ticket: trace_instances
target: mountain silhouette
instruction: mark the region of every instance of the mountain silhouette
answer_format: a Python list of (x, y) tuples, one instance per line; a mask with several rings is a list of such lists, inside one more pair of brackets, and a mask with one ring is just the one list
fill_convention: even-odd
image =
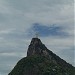
[(41, 41), (39, 38), (32, 38), (31, 42), (28, 48), (27, 55), (27, 56), (23, 58), (18, 62), (14, 68), (8, 75), (75, 75), (75, 67), (74, 67), (70, 64), (66, 62), (66, 61), (62, 59), (58, 56), (48, 49), (47, 48)]

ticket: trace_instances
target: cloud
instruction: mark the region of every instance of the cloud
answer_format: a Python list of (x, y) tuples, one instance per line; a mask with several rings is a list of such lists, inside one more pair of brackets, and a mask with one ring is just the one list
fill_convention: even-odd
[(3, 34), (7, 34), (11, 33), (14, 29), (8, 29), (6, 30), (0, 30), (0, 35)]
[(34, 23), (32, 27), (32, 28), (29, 29), (28, 31), (29, 31), (31, 35), (35, 32), (38, 32), (39, 35), (43, 37), (53, 36), (56, 37), (56, 36), (61, 37), (68, 37), (70, 35), (66, 32), (62, 30), (64, 30), (64, 27), (56, 25), (53, 24), (53, 25), (46, 26), (38, 23)]
[[(39, 32), (40, 35), (39, 36), (43, 43), (50, 49), (55, 53), (68, 62), (74, 65), (73, 61), (74, 53), (73, 54), (74, 50), (74, 1), (72, 0), (39, 0), (7, 0), (0, 0), (0, 62), (1, 60), (0, 67), (0, 73), (3, 75), (7, 75), (7, 73), (9, 73), (10, 69), (11, 71), (14, 65), (15, 65), (17, 61), (23, 57), (24, 57), (24, 52), (26, 57), (26, 53), (27, 49), (32, 37), (33, 37), (32, 35), (36, 33), (34, 32)], [(34, 24), (37, 23), (38, 25)], [(6, 68), (7, 67), (9, 68)]]

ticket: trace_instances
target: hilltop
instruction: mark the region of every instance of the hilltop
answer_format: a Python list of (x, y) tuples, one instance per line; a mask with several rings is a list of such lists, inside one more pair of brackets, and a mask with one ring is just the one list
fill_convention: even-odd
[(16, 65), (14, 68), (8, 75), (74, 75), (75, 73), (75, 68), (64, 60), (62, 59), (58, 56), (48, 49), (47, 48), (41, 41), (39, 38), (32, 38), (31, 42), (28, 48), (27, 55), (27, 57), (22, 58)]

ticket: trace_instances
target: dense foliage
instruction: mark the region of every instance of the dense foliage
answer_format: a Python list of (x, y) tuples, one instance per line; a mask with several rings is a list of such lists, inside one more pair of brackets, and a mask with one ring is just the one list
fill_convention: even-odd
[(69, 65), (63, 66), (63, 64), (60, 64), (57, 62), (50, 61), (49, 59), (43, 56), (38, 56), (34, 55), (36, 56), (32, 56), (21, 59), (10, 73), (9, 75), (75, 75), (75, 68), (70, 65), (68, 66)]

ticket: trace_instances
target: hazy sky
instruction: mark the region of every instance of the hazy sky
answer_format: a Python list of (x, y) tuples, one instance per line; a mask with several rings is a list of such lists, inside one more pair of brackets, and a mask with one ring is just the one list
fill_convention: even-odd
[(12, 69), (18, 61), (22, 58), (26, 56), (27, 49), (30, 42), (32, 38), (33, 37), (34, 37), (35, 32), (37, 32), (39, 33), (39, 37), (42, 41), (47, 47), (49, 49), (55, 53), (63, 59), (67, 61), (69, 63), (73, 65), (74, 65), (74, 4), (73, 6), (74, 2), (73, 0), (0, 0), (0, 75), (7, 75)]

